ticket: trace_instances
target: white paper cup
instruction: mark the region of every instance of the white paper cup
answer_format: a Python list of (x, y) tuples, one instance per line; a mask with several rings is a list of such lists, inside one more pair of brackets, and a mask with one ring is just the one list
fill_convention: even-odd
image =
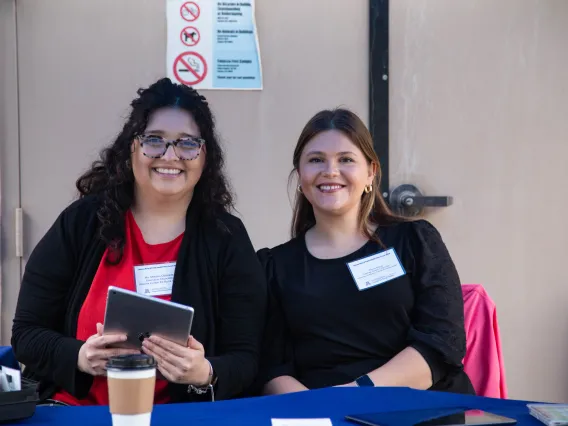
[(154, 398), (156, 375), (156, 364), (153, 357), (143, 354), (135, 354), (133, 355), (126, 355), (110, 358), (107, 364), (107, 377), (109, 396), (109, 407), (112, 417), (112, 426), (150, 426)]

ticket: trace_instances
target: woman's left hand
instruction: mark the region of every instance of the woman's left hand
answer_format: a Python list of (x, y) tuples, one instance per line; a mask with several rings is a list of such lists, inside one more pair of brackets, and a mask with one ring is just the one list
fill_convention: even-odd
[(151, 336), (142, 342), (142, 350), (147, 354), (154, 357), (157, 363), (158, 369), (167, 380), (174, 383), (185, 384), (197, 386), (204, 386), (208, 384), (210, 379), (210, 364), (205, 358), (205, 353), (203, 345), (191, 336), (188, 340), (187, 347), (178, 344), (156, 336)]

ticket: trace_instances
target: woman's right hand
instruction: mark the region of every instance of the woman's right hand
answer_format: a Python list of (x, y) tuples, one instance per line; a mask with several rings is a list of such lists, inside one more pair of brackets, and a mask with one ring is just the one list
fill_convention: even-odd
[(95, 376), (106, 375), (106, 363), (110, 357), (126, 354), (140, 354), (139, 350), (119, 348), (108, 348), (107, 346), (127, 340), (127, 336), (123, 334), (103, 335), (103, 325), (97, 322), (97, 333), (89, 337), (80, 349), (78, 357), (78, 369), (83, 372)]

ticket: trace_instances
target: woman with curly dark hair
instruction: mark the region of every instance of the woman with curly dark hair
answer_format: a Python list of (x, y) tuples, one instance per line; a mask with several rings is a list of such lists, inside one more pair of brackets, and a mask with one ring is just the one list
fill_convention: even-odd
[[(76, 183), (81, 197), (65, 209), (35, 248), (26, 266), (13, 325), (12, 345), (18, 360), (26, 366), (24, 376), (40, 381), (40, 397), (73, 405), (107, 405), (108, 399), (105, 366), (108, 357), (133, 351), (112, 347), (126, 336), (103, 334), (107, 288), (111, 285), (192, 306), (195, 311), (191, 335), (185, 346), (154, 336), (144, 340), (142, 350), (156, 359), (161, 378), (156, 381), (155, 403), (198, 401), (237, 397), (249, 387), (258, 371), (258, 355), (266, 303), (265, 277), (247, 233), (241, 221), (230, 213), (232, 200), (223, 170), (223, 154), (216, 137), (213, 118), (206, 100), (192, 88), (175, 84), (168, 79), (161, 79), (146, 89), (139, 90), (130, 115), (116, 140), (102, 152), (101, 157)], [(157, 286), (138, 277), (136, 268), (157, 265), (170, 267), (171, 279)]]

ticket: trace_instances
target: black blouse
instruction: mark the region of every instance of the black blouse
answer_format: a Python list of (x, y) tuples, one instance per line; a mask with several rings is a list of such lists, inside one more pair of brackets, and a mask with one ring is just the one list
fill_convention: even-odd
[[(426, 221), (420, 220), (378, 227), (377, 232), (384, 247), (373, 241), (345, 257), (332, 259), (317, 259), (307, 249), (303, 235), (272, 249), (261, 249), (258, 254), (265, 268), (269, 282), (270, 306), (267, 324), (263, 376), (264, 383), (276, 377), (286, 375), (292, 376), (311, 389), (347, 383), (383, 365), (408, 346), (415, 348), (425, 359), (432, 371), (433, 383), (432, 389), (474, 394), (471, 383), (463, 370), (462, 362), (466, 348), (462, 291), (457, 271), (438, 231)], [(346, 263), (383, 251), (385, 247), (395, 250), (406, 271), (405, 275), (377, 286), (359, 291), (350, 273)]]

